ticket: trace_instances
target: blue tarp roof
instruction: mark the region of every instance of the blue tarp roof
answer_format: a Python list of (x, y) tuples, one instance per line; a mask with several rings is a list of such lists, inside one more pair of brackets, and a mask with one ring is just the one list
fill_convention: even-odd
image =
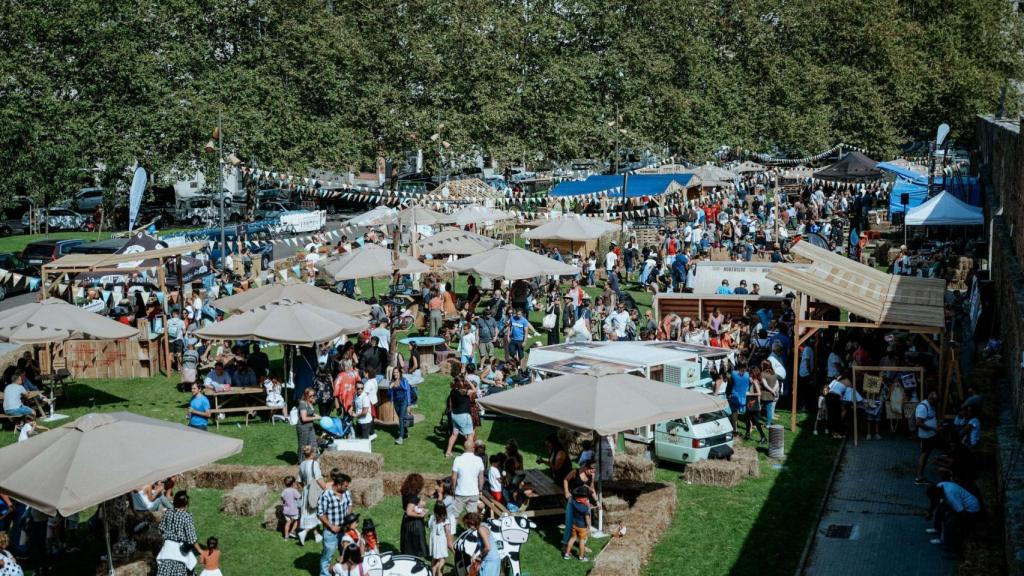
[[(582, 181), (566, 181), (558, 184), (550, 192), (550, 196), (561, 197), (583, 195), (604, 192), (621, 194), (621, 188), (623, 184), (623, 175), (593, 175)], [(632, 198), (643, 196), (653, 196), (663, 194), (673, 182), (685, 187), (692, 178), (692, 174), (680, 174), (630, 174), (628, 178), (627, 191), (627, 197)]]
[(881, 162), (876, 167), (881, 170), (895, 174), (900, 177), (915, 183), (926, 184), (927, 182), (927, 175), (921, 174), (903, 166), (886, 162)]
[[(906, 209), (909, 210), (921, 204), (929, 198), (926, 177), (921, 180), (917, 179), (912, 181), (898, 175), (890, 196), (890, 214), (903, 213), (904, 209), (901, 203), (901, 196), (904, 192), (909, 194), (909, 203)], [(973, 206), (982, 206), (980, 185), (975, 177), (955, 177), (948, 180), (940, 176), (936, 178), (935, 185), (941, 185), (943, 190), (949, 192), (961, 200)]]

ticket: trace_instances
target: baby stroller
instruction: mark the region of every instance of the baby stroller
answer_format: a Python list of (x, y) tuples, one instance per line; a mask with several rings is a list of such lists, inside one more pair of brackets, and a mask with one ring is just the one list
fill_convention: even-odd
[(338, 417), (324, 416), (317, 422), (324, 433), (319, 443), (319, 447), (321, 452), (325, 451), (336, 439), (345, 439), (354, 437), (354, 430), (350, 418), (346, 416), (344, 419)]

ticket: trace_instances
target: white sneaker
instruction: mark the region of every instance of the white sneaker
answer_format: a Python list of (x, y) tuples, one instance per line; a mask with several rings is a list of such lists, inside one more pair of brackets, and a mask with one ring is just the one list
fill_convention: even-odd
[(930, 539), (930, 543), (934, 545), (940, 545), (943, 543), (942, 542), (941, 538)]
[(927, 534), (939, 534), (939, 530), (938, 530), (934, 528), (927, 528), (926, 531)]
[(377, 436), (377, 434), (375, 433), (368, 437), (368, 440), (372, 441), (376, 440)]

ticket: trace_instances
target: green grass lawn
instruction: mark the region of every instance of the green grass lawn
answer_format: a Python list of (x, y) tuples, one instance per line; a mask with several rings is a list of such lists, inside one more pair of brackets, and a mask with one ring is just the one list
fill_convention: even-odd
[[(93, 232), (73, 231), (51, 232), (47, 234), (33, 234), (17, 235), (0, 238), (0, 252), (8, 252), (18, 254), (30, 243), (41, 240), (52, 239), (79, 239), (89, 242), (110, 239), (115, 234), (121, 234), (125, 231), (118, 230), (114, 231)], [(184, 230), (183, 229), (167, 229), (160, 232), (168, 234)]]
[[(681, 469), (667, 464), (658, 469), (658, 480), (678, 484), (678, 510), (645, 572), (652, 576), (667, 574), (719, 575), (756, 573), (792, 574), (813, 524), (837, 447), (829, 438), (812, 436), (803, 426), (795, 433), (787, 433), (787, 459), (778, 465), (762, 455), (761, 475), (731, 489), (687, 485), (680, 479)], [(236, 518), (219, 514), (220, 490), (194, 490), (192, 508), (202, 540), (213, 534), (221, 540), (226, 574), (271, 575), (312, 572), (318, 561), (320, 547), (312, 543), (303, 548), (259, 527), (260, 518)], [(85, 380), (70, 387), (68, 398), (58, 400), (58, 411), (74, 418), (91, 411), (128, 410), (164, 420), (183, 422), (188, 395), (175, 390), (176, 376), (124, 380)], [(421, 386), (419, 406), (414, 410), (426, 418), (412, 428), (404, 446), (394, 445), (396, 427), (381, 427), (373, 449), (385, 456), (385, 470), (444, 474), (450, 471), (450, 462), (442, 458), (446, 440), (434, 432), (444, 406), (450, 380), (444, 375), (429, 375)], [(244, 450), (223, 463), (274, 465), (295, 465), (297, 439), (291, 425), (257, 422), (245, 427), (238, 417), (225, 419), (213, 432), (244, 439)], [(558, 521), (547, 521), (523, 548), (523, 573), (538, 575), (585, 574), (589, 565), (560, 559)], [(501, 449), (508, 438), (517, 438), (529, 468), (543, 449), (542, 439), (552, 430), (544, 425), (522, 421), (485, 419), (478, 433), (492, 453)], [(391, 497), (369, 510), (356, 510), (376, 521), (383, 550), (397, 548), (401, 513), (398, 499)], [(0, 433), (0, 446), (12, 443), (16, 438), (8, 429)], [(269, 347), (273, 368), (278, 366), (281, 348)], [(643, 309), (650, 305), (650, 295), (633, 294)], [(789, 422), (789, 412), (778, 411), (777, 423)], [(530, 319), (539, 325), (541, 312), (533, 312)], [(596, 554), (603, 542), (593, 541), (592, 546)], [(368, 296), (369, 282), (360, 286)], [(385, 282), (378, 282), (377, 289), (385, 289)]]

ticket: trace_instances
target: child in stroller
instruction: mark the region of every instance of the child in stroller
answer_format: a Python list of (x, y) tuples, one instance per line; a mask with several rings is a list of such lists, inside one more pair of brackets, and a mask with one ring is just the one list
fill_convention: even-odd
[(343, 418), (334, 416), (324, 416), (317, 422), (324, 433), (319, 443), (321, 452), (325, 451), (336, 439), (346, 439), (355, 437), (354, 428), (352, 424), (350, 416), (347, 415)]

